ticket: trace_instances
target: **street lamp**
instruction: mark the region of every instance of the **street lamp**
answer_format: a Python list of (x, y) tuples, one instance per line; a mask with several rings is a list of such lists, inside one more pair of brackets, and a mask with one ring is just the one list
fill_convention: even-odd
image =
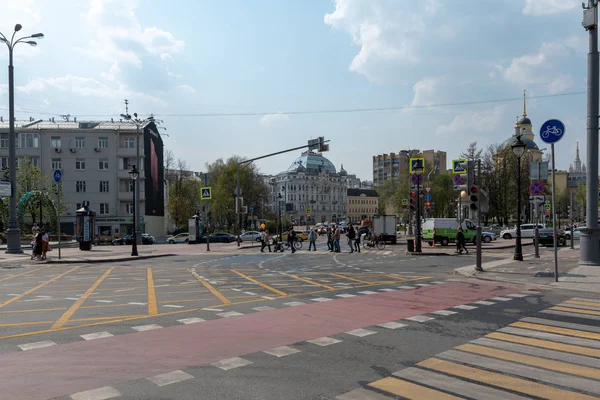
[[(136, 227), (137, 223), (136, 215), (137, 211), (136, 206), (136, 192), (134, 188), (133, 193), (133, 232), (132, 249), (131, 256), (138, 256), (137, 246), (136, 233)], [(137, 170), (136, 165), (133, 165), (131, 170), (129, 172), (130, 179), (134, 182), (138, 179), (139, 175), (139, 171)]]
[(517, 218), (516, 241), (515, 251), (514, 256), (514, 260), (523, 261), (522, 247), (521, 238), (521, 196), (521, 159), (526, 149), (526, 145), (521, 139), (521, 135), (517, 135), (516, 138), (517, 140), (511, 146), (513, 152), (517, 158)]
[(282, 234), (282, 229), (281, 211), (281, 207), (282, 197), (281, 193), (278, 193), (277, 200), (278, 198), (278, 206), (279, 224), (279, 240), (281, 240)]
[(422, 252), (421, 243), (421, 214), (420, 207), (421, 209), (420, 194), (420, 190), (421, 176), (423, 172), (423, 167), (419, 165), (413, 168), (414, 172), (418, 176), (416, 197), (417, 199), (416, 222), (416, 245), (415, 252)]
[(14, 111), (14, 82), (13, 51), (15, 46), (20, 43), (25, 43), (34, 46), (38, 45), (36, 41), (26, 39), (44, 39), (43, 33), (36, 33), (29, 36), (22, 37), (15, 40), (16, 33), (22, 29), (22, 25), (16, 24), (10, 40), (0, 32), (0, 41), (7, 45), (9, 53), (8, 79), (9, 87), (9, 169), (11, 188), (11, 194), (9, 204), (9, 219), (7, 233), (7, 248), (6, 253), (13, 254), (18, 254), (23, 253), (20, 242), (20, 230), (18, 226), (16, 208), (17, 202), (16, 195), (17, 191), (16, 172), (16, 135), (14, 123), (15, 122)]

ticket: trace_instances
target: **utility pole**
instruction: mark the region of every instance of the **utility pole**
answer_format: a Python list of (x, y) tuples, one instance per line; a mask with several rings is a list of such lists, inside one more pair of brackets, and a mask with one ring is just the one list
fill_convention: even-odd
[(587, 159), (586, 196), (587, 201), (586, 218), (586, 227), (581, 229), (580, 246), (580, 264), (600, 266), (600, 248), (598, 244), (600, 240), (600, 230), (598, 226), (598, 165), (599, 143), (598, 133), (599, 121), (599, 86), (600, 82), (599, 69), (598, 36), (598, 0), (588, 0), (587, 8), (583, 3), (583, 27), (589, 32), (589, 47), (587, 71), (587, 131), (586, 138), (587, 144), (586, 155)]

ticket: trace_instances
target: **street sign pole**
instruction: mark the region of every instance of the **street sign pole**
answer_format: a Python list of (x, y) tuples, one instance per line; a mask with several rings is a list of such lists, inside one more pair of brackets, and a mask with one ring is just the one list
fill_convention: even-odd
[(58, 183), (57, 184), (58, 188), (57, 195), (57, 214), (58, 236), (58, 255), (59, 261), (61, 258), (61, 205), (60, 201), (61, 195), (61, 186), (60, 182)]
[[(480, 201), (481, 195), (478, 196), (477, 212), (476, 241), (476, 271), (483, 271), (482, 264), (482, 241), (481, 212), (481, 208)], [(477, 185), (481, 190), (481, 159), (478, 159), (477, 178)]]
[(553, 142), (551, 145), (552, 169), (552, 210), (553, 220), (554, 242), (554, 274), (555, 282), (558, 282), (558, 251), (557, 247), (558, 243), (557, 237), (558, 233), (557, 228), (556, 203), (556, 199), (555, 162), (555, 147)]

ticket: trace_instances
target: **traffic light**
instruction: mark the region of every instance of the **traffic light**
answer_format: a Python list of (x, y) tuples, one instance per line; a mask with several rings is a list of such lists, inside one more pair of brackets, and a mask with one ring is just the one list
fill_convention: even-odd
[(476, 186), (471, 186), (469, 190), (470, 200), (470, 209), (474, 211), (478, 209), (479, 205), (479, 197), (480, 193), (479, 192), (479, 188)]
[(415, 192), (411, 192), (410, 195), (410, 211), (416, 211), (416, 194)]
[(426, 204), (425, 202), (426, 209), (430, 209), (431, 207), (431, 203), (430, 201), (426, 201)]

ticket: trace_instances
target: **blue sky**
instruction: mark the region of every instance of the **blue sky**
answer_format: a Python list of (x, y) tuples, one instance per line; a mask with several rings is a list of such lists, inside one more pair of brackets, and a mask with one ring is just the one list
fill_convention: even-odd
[[(204, 0), (143, 1), (129, 0), (8, 0), (0, 17), (0, 32), (7, 34), (18, 21), (26, 34), (42, 31), (47, 37), (36, 48), (17, 46), (15, 62), (17, 117), (43, 117), (71, 114), (82, 120), (103, 120), (124, 112), (123, 98), (130, 100), (130, 112), (158, 115), (170, 136), (164, 138), (165, 145), (194, 170), (203, 170), (206, 163), (235, 154), (250, 158), (304, 144), (319, 135), (331, 140), (329, 160), (364, 179), (372, 179), (372, 155), (412, 148), (446, 150), (449, 160), (457, 157), (473, 139), (483, 146), (504, 141), (512, 133), (515, 117), (523, 112), (520, 101), (390, 111), (286, 115), (288, 111), (328, 110), (433, 105), (519, 98), (525, 88), (532, 97), (585, 91), (587, 34), (581, 26), (582, 13), (580, 0), (307, 0), (303, 1), (253, 0), (212, 1)], [(585, 94), (532, 99), (527, 106), (536, 134), (542, 122), (555, 117), (566, 123), (567, 135), (557, 146), (557, 167), (566, 169), (575, 156), (575, 143), (579, 140), (585, 162)], [(292, 153), (258, 162), (261, 172), (276, 173), (287, 168), (298, 154)], [(8, 116), (7, 76), (0, 76), (0, 115)], [(190, 114), (210, 114), (262, 113), (254, 116), (190, 116)], [(0, 50), (0, 63), (7, 63), (7, 51)]]

